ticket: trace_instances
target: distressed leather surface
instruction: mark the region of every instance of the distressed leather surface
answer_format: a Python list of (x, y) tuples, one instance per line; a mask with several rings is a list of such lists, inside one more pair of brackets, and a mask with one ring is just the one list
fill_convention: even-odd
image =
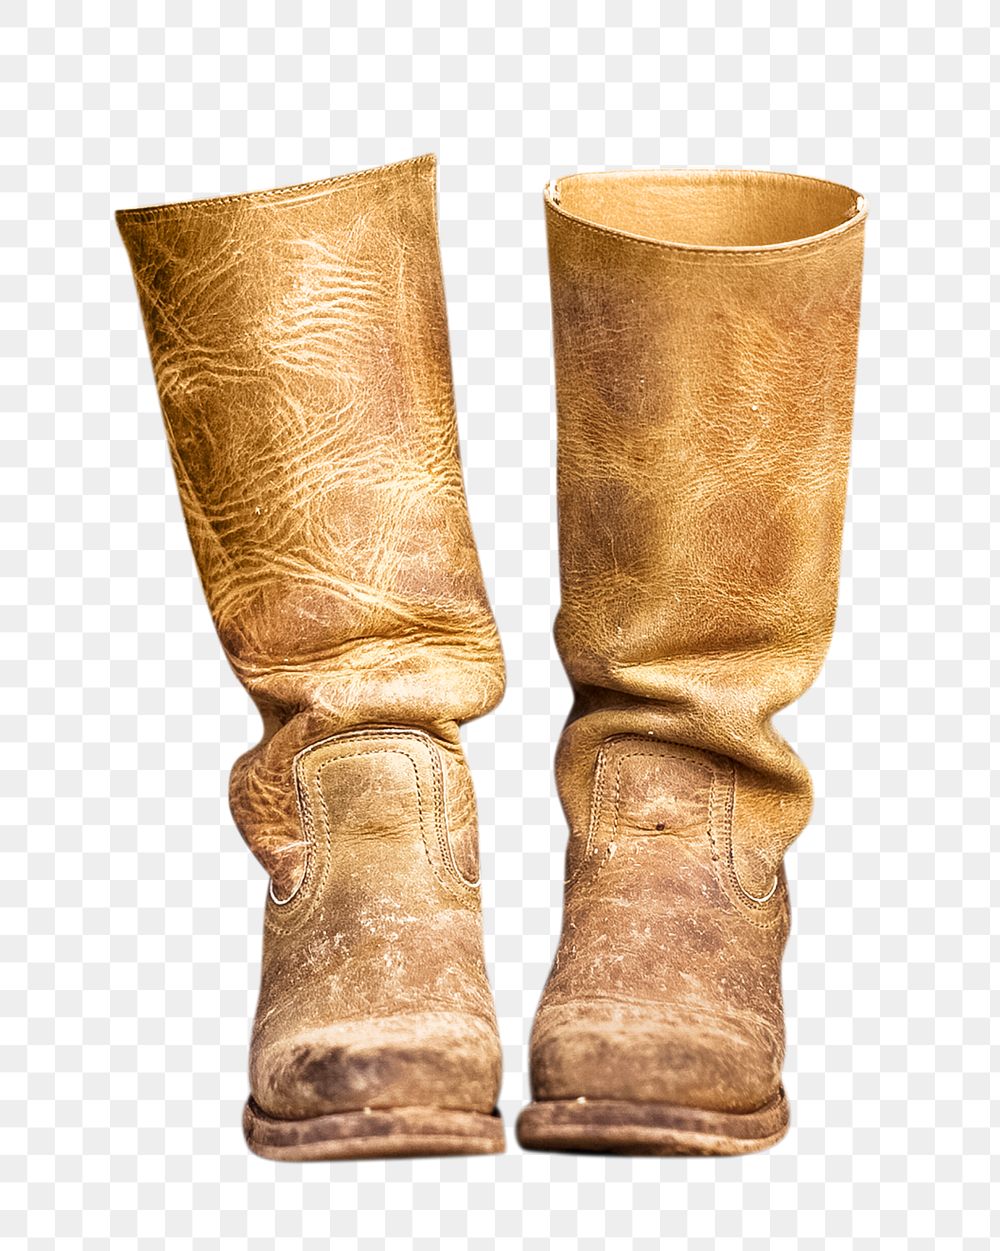
[(296, 761), (297, 791), (309, 842), (308, 872), (302, 890), (285, 906), (268, 903), (261, 990), (251, 1050), (251, 1085), (256, 1103), (270, 1115), (294, 1119), (367, 1107), (434, 1106), (491, 1112), (501, 1083), (500, 1054), (492, 999), (483, 963), (479, 885), (463, 876), (449, 837), (450, 804), (440, 752), (430, 736), (418, 730), (372, 728), (342, 734), (305, 750)]
[[(264, 739), (233, 768), (230, 796), (235, 822), (271, 878), (262, 987), (251, 1065), (255, 1099), (265, 1112), (290, 1117), (424, 1096), (456, 1106), (492, 1109), (499, 1072), (499, 1050), (482, 953), (475, 802), (457, 727), (497, 705), (505, 683), (502, 657), (469, 522), (459, 459), (436, 219), (434, 157), (427, 157), (299, 187), (119, 213), (117, 220), (131, 260), (184, 512), (208, 603), (229, 661), (263, 715)], [(322, 762), (322, 787), (310, 789)]]
[(556, 755), (557, 781), (570, 828), (567, 891), (561, 943), (533, 1032), (532, 1078), (537, 1098), (633, 1098), (742, 1112), (759, 1107), (777, 1089), (783, 1050), (779, 967), (788, 927), (782, 856), (808, 819), (812, 794), (806, 769), (771, 725), (771, 717), (810, 685), (826, 652), (834, 620), (853, 400), (864, 222), (864, 202), (850, 189), (814, 180), (742, 171), (580, 175), (560, 180), (547, 198), (558, 407), (561, 604), (555, 637), (576, 697)]

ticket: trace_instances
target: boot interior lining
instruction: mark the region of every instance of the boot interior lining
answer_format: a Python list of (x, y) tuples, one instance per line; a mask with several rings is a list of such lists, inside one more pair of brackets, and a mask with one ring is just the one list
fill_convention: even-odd
[(843, 225), (863, 211), (863, 198), (846, 186), (801, 176), (753, 170), (661, 170), (570, 175), (555, 182), (549, 198), (565, 213), (592, 224), (665, 243), (711, 248), (772, 246), (804, 241)]

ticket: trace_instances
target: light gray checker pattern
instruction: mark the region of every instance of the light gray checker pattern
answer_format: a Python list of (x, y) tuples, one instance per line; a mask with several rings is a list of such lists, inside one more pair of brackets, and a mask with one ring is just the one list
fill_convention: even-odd
[[(2, 979), (0, 1225), (6, 1246), (112, 1248), (356, 1247), (361, 1248), (657, 1248), (668, 1238), (693, 1248), (987, 1248), (991, 1226), (993, 1121), (990, 809), (994, 696), (990, 413), (996, 408), (994, 252), (997, 58), (989, 3), (549, 3), (355, 3), (146, 1), (136, 13), (124, 0), (7, 0), (0, 10), (0, 136), (3, 267), (3, 762)], [(823, 677), (781, 724), (815, 773), (815, 819), (789, 859), (796, 915), (786, 971), (794, 1129), (772, 1153), (740, 1160), (655, 1162), (508, 1153), (504, 1158), (278, 1167), (247, 1155), (239, 1128), (247, 1034), (256, 987), (263, 880), (229, 821), (224, 794), (229, 765), (258, 734), (257, 719), (222, 659), (196, 579), (174, 490), (128, 266), (111, 221), (115, 207), (285, 184), (431, 150), (440, 153), (443, 250), (467, 478), (474, 521), (508, 656), (511, 688), (499, 712), (467, 730), (482, 812), (488, 942), (506, 1051), (503, 1109), (510, 1127), (526, 1092), (526, 1036), (557, 933), (564, 833), (551, 779), (550, 754), (569, 700), (549, 634), (557, 596), (553, 494), (554, 426), (541, 187), (554, 173), (640, 164), (758, 164), (847, 180), (871, 198), (853, 467), (838, 628)]]

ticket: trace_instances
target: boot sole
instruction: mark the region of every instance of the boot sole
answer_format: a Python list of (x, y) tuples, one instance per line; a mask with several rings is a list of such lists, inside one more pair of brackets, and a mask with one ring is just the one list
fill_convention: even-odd
[(730, 1156), (762, 1151), (776, 1144), (785, 1135), (789, 1122), (789, 1108), (783, 1089), (770, 1102), (754, 1112), (744, 1114), (715, 1112), (662, 1103), (579, 1099), (534, 1102), (522, 1110), (515, 1129), (519, 1144), (527, 1150), (654, 1156)]
[(497, 1110), (490, 1114), (431, 1107), (410, 1107), (343, 1112), (295, 1121), (271, 1118), (249, 1099), (243, 1112), (243, 1129), (247, 1145), (254, 1154), (270, 1160), (295, 1161), (494, 1154), (505, 1151), (504, 1125)]

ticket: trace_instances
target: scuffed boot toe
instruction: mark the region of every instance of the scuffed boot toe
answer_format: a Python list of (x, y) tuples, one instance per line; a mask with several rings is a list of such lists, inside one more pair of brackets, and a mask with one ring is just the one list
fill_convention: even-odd
[(745, 1017), (729, 1019), (683, 1007), (590, 1001), (543, 1008), (537, 1019), (532, 1040), (534, 1102), (523, 1110), (517, 1124), (517, 1140), (526, 1149), (641, 1155), (736, 1155), (760, 1150), (778, 1143), (788, 1128), (788, 1107), (780, 1082), (780, 1057), (767, 1045), (766, 1034)]
[(300, 1120), (356, 1110), (422, 1107), (465, 1110), (489, 1114), (494, 1108), (500, 1083), (501, 1059), (495, 1035), (488, 1023), (470, 1014), (439, 1012), (399, 1014), (388, 1018), (341, 1021), (320, 1029), (277, 1038), (271, 1046), (265, 1042), (255, 1048), (250, 1076), (255, 1105), (272, 1118)]
[(686, 1006), (625, 1004), (595, 1000), (546, 1007), (540, 1012), (533, 1033), (532, 1083), (536, 1100), (590, 1099), (672, 1104), (711, 1111), (745, 1113), (764, 1106), (780, 1088), (780, 1053), (775, 1050), (773, 1031), (746, 1014), (726, 1018)]

